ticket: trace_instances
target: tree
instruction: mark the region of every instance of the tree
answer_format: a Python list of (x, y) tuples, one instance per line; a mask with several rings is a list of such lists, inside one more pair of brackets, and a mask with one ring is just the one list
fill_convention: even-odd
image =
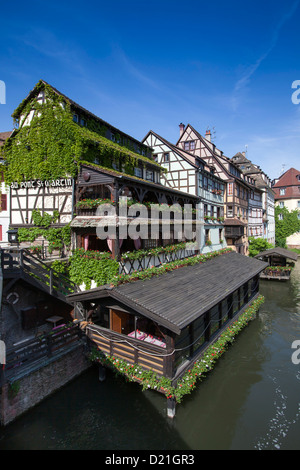
[(261, 238), (259, 238), (249, 237), (249, 257), (253, 257), (260, 253), (260, 252), (264, 251), (273, 247), (274, 246), (265, 239)]

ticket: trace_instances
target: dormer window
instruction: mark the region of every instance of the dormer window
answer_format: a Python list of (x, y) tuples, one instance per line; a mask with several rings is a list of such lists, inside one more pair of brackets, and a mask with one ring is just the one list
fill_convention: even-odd
[(285, 195), (285, 188), (280, 188), (280, 195)]
[(194, 140), (192, 141), (188, 141), (184, 142), (184, 150), (190, 151), (188, 150), (194, 150), (195, 148), (195, 142)]

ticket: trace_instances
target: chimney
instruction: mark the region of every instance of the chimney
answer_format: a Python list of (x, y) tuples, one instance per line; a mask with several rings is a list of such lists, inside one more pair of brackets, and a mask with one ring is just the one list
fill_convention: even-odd
[(206, 131), (206, 133), (205, 138), (209, 141), (211, 141), (211, 133), (209, 129)]
[(184, 131), (185, 127), (186, 126), (182, 123), (179, 124), (180, 132), (180, 137), (181, 137)]

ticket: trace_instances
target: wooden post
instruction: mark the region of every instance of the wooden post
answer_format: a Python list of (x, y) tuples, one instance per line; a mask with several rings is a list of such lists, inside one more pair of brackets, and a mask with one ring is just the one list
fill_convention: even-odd
[(51, 295), (53, 292), (53, 271), (54, 270), (50, 269), (50, 273), (49, 286), (49, 291)]
[(120, 259), (120, 251), (119, 232), (119, 186), (117, 181), (115, 184), (114, 190), (115, 188), (114, 196), (114, 200), (116, 207), (116, 216), (117, 220), (116, 231), (116, 238), (114, 241), (114, 257), (118, 262)]
[(105, 367), (104, 367), (101, 365), (99, 365), (99, 380), (100, 382), (104, 382), (106, 378), (106, 371)]
[(167, 398), (167, 416), (172, 419), (175, 417), (176, 409), (176, 402), (175, 398)]

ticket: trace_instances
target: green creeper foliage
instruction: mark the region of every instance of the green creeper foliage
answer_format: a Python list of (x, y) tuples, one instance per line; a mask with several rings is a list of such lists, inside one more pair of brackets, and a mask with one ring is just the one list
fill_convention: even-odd
[[(281, 208), (277, 205), (275, 208), (275, 233), (276, 245), (284, 247), (286, 238), (295, 233), (300, 231), (300, 220), (298, 217), (299, 213), (297, 209), (290, 211), (285, 207)], [(283, 218), (279, 220), (279, 214), (282, 214)]]
[[(74, 122), (70, 104), (67, 98), (58, 94), (48, 85), (40, 81), (35, 88), (37, 93), (43, 89), (46, 99), (44, 103), (40, 103), (34, 98), (23, 101), (12, 116), (19, 121), (19, 129), (15, 129), (12, 137), (7, 140), (1, 151), (2, 156), (6, 163), (5, 168), (5, 180), (7, 184), (35, 179), (46, 180), (64, 177), (71, 177), (76, 176), (80, 162), (87, 162), (111, 169), (114, 163), (126, 173), (133, 175), (134, 169), (139, 163), (146, 164), (150, 159), (134, 152), (128, 142), (121, 145), (111, 141), (103, 136), (104, 132), (103, 128), (96, 120), (88, 119), (85, 127)], [(23, 124), (27, 117), (32, 118), (29, 126)], [(162, 167), (152, 160), (151, 164), (163, 171)]]

